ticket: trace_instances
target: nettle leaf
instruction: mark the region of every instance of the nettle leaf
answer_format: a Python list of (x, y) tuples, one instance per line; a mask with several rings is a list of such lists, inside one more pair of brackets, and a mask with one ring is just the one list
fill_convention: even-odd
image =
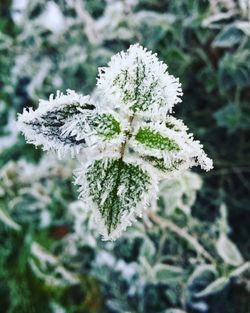
[(140, 122), (139, 126), (130, 142), (130, 148), (136, 152), (144, 161), (154, 167), (162, 175), (174, 175), (194, 165), (201, 165), (201, 167), (207, 170), (211, 169), (212, 164), (210, 159), (208, 159), (202, 148), (202, 145), (197, 141), (193, 140), (193, 135), (187, 133), (187, 127), (180, 121), (172, 117), (168, 117), (165, 121), (157, 122)]
[(180, 148), (178, 144), (172, 139), (164, 136), (159, 132), (149, 128), (151, 127), (141, 127), (135, 136), (135, 140), (144, 145), (147, 147), (155, 149), (171, 151), (180, 151)]
[(143, 116), (147, 115), (157, 117), (161, 114), (166, 115), (172, 108), (175, 104), (181, 101), (180, 96), (182, 95), (181, 86), (178, 80), (167, 72), (167, 65), (161, 62), (156, 55), (138, 45), (132, 45), (126, 52), (122, 52), (112, 57), (108, 67), (99, 69), (98, 90), (107, 97), (109, 107), (119, 107), (121, 102), (123, 105), (123, 110), (125, 110), (139, 113), (143, 111)]
[(88, 96), (81, 96), (72, 91), (68, 91), (66, 95), (58, 93), (56, 97), (51, 96), (48, 102), (44, 100), (40, 101), (38, 109), (34, 111), (32, 109), (26, 110), (19, 117), (19, 129), (25, 134), (27, 141), (36, 145), (42, 145), (45, 150), (52, 149), (57, 150), (60, 155), (65, 151), (70, 150), (72, 154), (79, 151), (81, 148), (85, 148), (93, 145), (97, 143), (99, 136), (101, 140), (110, 140), (121, 132), (120, 123), (109, 113), (98, 113), (97, 109)]
[(93, 104), (88, 96), (83, 96), (69, 90), (66, 95), (59, 93), (57, 93), (56, 97), (50, 96), (49, 100), (41, 100), (38, 107), (35, 111), (31, 108), (24, 110), (23, 114), (19, 115), (18, 122), (19, 128), (24, 134), (28, 142), (37, 145), (42, 145), (45, 151), (51, 149), (60, 151), (73, 149), (79, 146), (86, 146), (86, 141), (82, 138), (80, 139), (78, 135), (70, 132), (66, 134), (63, 128), (68, 122), (69, 126), (71, 121), (75, 121), (80, 116), (86, 119), (95, 113), (95, 105)]
[(77, 184), (82, 185), (82, 181), (87, 183), (80, 188), (80, 190), (84, 200), (88, 196), (91, 202), (87, 204), (93, 206), (96, 212), (96, 216), (100, 230), (105, 239), (114, 239), (119, 236), (120, 232), (123, 230), (134, 221), (136, 216), (141, 215), (144, 208), (146, 208), (151, 188), (151, 179), (148, 173), (137, 165), (127, 163), (120, 159), (110, 158), (105, 159), (97, 160), (87, 166), (83, 173), (80, 172), (77, 176)]

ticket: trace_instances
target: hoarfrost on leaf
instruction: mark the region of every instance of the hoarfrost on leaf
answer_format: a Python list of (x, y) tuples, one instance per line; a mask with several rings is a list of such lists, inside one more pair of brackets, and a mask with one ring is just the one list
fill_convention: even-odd
[(181, 86), (178, 79), (174, 77), (167, 72), (167, 65), (157, 59), (157, 54), (153, 54), (137, 44), (131, 46), (126, 52), (123, 51), (112, 57), (107, 67), (100, 68), (97, 84), (99, 90), (107, 97), (109, 106), (114, 107), (118, 107), (128, 112), (134, 112), (143, 113), (143, 117), (148, 116), (158, 118), (161, 114), (165, 115), (171, 111), (174, 105), (181, 101), (181, 94), (182, 96)]
[(86, 183), (80, 189), (82, 195), (85, 200), (90, 199), (87, 203), (88, 206), (92, 206), (95, 212), (99, 227), (99, 231), (103, 234), (104, 239), (115, 239), (119, 236), (121, 231), (125, 229), (134, 220), (136, 216), (140, 216), (142, 212), (147, 206), (150, 200), (149, 195), (154, 196), (154, 193), (150, 192), (152, 184), (149, 174), (137, 165), (127, 163), (119, 159), (114, 159), (109, 158), (105, 159), (97, 160), (87, 166), (83, 173), (78, 175), (77, 182), (85, 181)]
[(131, 45), (127, 52), (123, 51), (112, 57), (107, 67), (99, 69), (96, 100), (91, 100), (89, 96), (79, 95), (73, 91), (69, 91), (64, 95), (58, 92), (56, 97), (51, 96), (49, 101), (41, 101), (37, 110), (25, 110), (23, 114), (19, 116), (19, 127), (26, 137), (28, 142), (38, 145), (42, 145), (45, 150), (51, 149), (57, 151), (60, 157), (69, 151), (73, 155), (84, 161), (76, 173), (76, 182), (79, 186), (80, 194), (88, 210), (92, 209), (97, 231), (102, 234), (104, 239), (116, 239), (137, 217), (142, 215), (144, 210), (156, 202), (159, 181), (177, 176), (193, 166), (199, 165), (208, 172), (212, 167), (212, 161), (206, 155), (200, 142), (195, 140), (182, 121), (177, 119), (170, 115), (175, 104), (181, 102), (182, 89), (178, 79), (168, 73), (166, 64), (159, 60), (157, 56), (139, 45)]

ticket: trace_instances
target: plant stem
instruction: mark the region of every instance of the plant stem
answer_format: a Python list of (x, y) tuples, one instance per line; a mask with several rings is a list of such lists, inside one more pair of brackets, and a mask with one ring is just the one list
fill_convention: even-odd
[(212, 263), (214, 263), (214, 259), (213, 258), (204, 248), (198, 241), (183, 229), (177, 226), (177, 225), (170, 221), (162, 218), (158, 216), (155, 213), (151, 212), (148, 215), (151, 220), (157, 224), (163, 229), (168, 229), (179, 236), (187, 241), (195, 250), (205, 258)]
[(124, 141), (121, 145), (120, 151), (121, 157), (120, 156), (121, 160), (123, 159), (126, 147), (129, 137), (132, 124), (135, 117), (135, 114), (134, 114), (130, 116), (129, 115), (128, 122), (128, 130), (126, 131), (126, 135), (127, 135), (125, 140)]

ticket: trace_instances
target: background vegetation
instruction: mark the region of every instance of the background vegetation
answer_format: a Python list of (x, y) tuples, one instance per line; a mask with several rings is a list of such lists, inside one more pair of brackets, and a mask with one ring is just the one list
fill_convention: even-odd
[[(10, 313), (19, 312), (73, 312), (190, 313), (250, 313), (250, 266), (248, 262), (250, 255), (249, 231), (250, 227), (250, 139), (250, 5), (248, 0), (182, 0), (178, 1), (156, 0), (93, 1), (61, 0), (54, 1), (34, 0), (3, 0), (0, 5), (0, 203), (0, 311)], [(214, 161), (215, 169), (208, 173), (187, 173), (180, 179), (162, 184), (158, 206), (159, 212), (144, 218), (114, 243), (103, 243), (92, 230), (90, 211), (77, 200), (77, 192), (71, 183), (73, 162), (68, 160), (61, 162), (24, 142), (24, 138), (17, 133), (15, 125), (16, 114), (28, 106), (36, 107), (39, 98), (45, 98), (57, 89), (64, 91), (69, 88), (84, 93), (94, 92), (95, 80), (98, 66), (105, 65), (113, 54), (137, 42), (157, 53), (162, 60), (168, 64), (170, 73), (180, 78), (184, 92), (183, 103), (176, 108), (176, 116), (183, 119), (198, 139), (203, 143), (208, 154)]]

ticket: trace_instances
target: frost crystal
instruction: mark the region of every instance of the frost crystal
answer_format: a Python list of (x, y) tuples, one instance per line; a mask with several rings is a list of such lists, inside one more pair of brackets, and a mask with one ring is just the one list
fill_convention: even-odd
[(207, 157), (200, 142), (193, 139), (193, 135), (188, 133), (188, 128), (179, 120), (170, 115), (174, 105), (181, 101), (180, 97), (182, 93), (179, 81), (167, 72), (167, 66), (158, 60), (157, 56), (137, 44), (132, 46), (126, 51), (113, 56), (107, 68), (100, 68), (97, 86), (98, 101), (93, 101), (87, 96), (81, 96), (70, 90), (66, 95), (58, 93), (56, 97), (51, 96), (49, 101), (41, 101), (37, 110), (25, 110), (23, 114), (19, 116), (19, 128), (25, 135), (28, 141), (36, 145), (42, 145), (45, 150), (51, 149), (57, 151), (61, 157), (68, 151), (85, 161), (76, 172), (76, 182), (79, 186), (80, 196), (83, 200), (88, 210), (92, 210), (96, 227), (106, 240), (113, 240), (120, 236), (121, 232), (148, 208), (156, 200), (158, 184), (161, 179), (167, 179), (179, 175), (190, 167), (199, 165), (208, 172), (212, 167), (212, 160)]

